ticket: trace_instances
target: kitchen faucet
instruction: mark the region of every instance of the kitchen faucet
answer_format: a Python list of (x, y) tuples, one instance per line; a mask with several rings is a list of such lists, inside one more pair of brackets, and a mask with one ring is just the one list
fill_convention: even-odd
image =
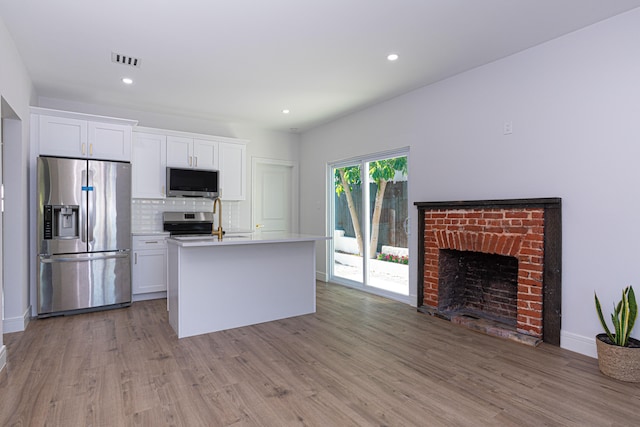
[(222, 240), (223, 236), (223, 230), (221, 225), (222, 217), (222, 210), (221, 201), (219, 197), (214, 200), (213, 207), (213, 214), (217, 213), (216, 212), (216, 204), (220, 205), (219, 206), (218, 215), (218, 226), (217, 231), (213, 231), (213, 225), (212, 228), (212, 235), (216, 235), (218, 236), (218, 240)]

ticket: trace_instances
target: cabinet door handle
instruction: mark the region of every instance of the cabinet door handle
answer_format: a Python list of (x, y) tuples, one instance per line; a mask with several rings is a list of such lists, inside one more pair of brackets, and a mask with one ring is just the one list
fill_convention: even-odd
[(164, 196), (166, 195), (165, 192), (165, 186), (162, 186), (161, 190), (161, 194)]
[(86, 143), (82, 143), (81, 150), (82, 155), (85, 155), (86, 153)]
[(146, 241), (145, 244), (157, 244), (160, 242), (156, 241)]
[(193, 167), (198, 167), (198, 160), (197, 156), (194, 156), (195, 162), (195, 166)]
[(189, 160), (188, 162), (189, 166), (192, 166), (192, 156), (189, 156)]
[(135, 253), (134, 256), (134, 264), (136, 264), (137, 266), (138, 254), (139, 253)]
[(93, 144), (89, 144), (89, 155), (92, 156), (93, 156)]

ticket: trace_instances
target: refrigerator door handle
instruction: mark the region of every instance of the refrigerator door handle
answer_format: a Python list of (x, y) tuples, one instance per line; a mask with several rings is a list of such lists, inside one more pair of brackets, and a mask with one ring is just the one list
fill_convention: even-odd
[(87, 172), (84, 168), (81, 172), (81, 187), (82, 201), (80, 209), (81, 209), (81, 225), (80, 223), (81, 231), (81, 241), (86, 244), (87, 241), (87, 230), (88, 226), (87, 221), (87, 212), (86, 199), (88, 190), (87, 183)]
[(76, 257), (54, 256), (40, 256), (40, 261), (45, 264), (49, 263), (66, 262), (72, 262), (91, 261), (109, 259), (121, 258), (125, 258), (129, 256), (128, 250), (124, 252), (119, 252), (115, 253), (103, 254), (88, 255), (84, 257)]
[(96, 219), (96, 211), (95, 192), (93, 175), (93, 171), (87, 170), (87, 210), (88, 208), (87, 217), (87, 239), (88, 243), (92, 243), (94, 240), (94, 230)]

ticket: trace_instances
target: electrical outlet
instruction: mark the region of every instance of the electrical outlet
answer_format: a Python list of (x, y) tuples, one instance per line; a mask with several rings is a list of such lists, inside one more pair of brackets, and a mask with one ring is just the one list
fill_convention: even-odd
[(503, 127), (503, 134), (505, 135), (509, 135), (513, 133), (513, 123), (510, 121), (505, 121)]

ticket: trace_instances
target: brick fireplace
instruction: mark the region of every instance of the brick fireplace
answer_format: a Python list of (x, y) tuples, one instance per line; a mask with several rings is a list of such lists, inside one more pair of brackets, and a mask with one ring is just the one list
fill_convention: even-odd
[(418, 202), (420, 236), (419, 240), (418, 309), (423, 312), (439, 316), (490, 334), (512, 338), (522, 342), (536, 344), (542, 340), (556, 345), (560, 343), (561, 202), (559, 198), (540, 199), (524, 199), (446, 202)]

